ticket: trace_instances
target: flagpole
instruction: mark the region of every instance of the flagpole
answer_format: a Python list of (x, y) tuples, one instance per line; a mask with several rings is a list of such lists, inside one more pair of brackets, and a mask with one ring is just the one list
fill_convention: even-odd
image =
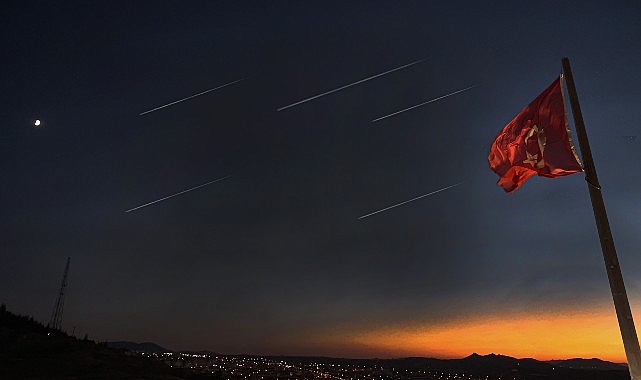
[(573, 115), (587, 182), (608, 277), (627, 359), (631, 380), (641, 380), (641, 352), (637, 335), (616, 252), (597, 175), (588, 140), (568, 57), (562, 59), (563, 70), (566, 78), (569, 97)]

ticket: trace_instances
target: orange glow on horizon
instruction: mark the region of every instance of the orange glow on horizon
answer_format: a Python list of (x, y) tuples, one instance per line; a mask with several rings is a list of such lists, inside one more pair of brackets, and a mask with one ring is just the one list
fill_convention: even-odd
[(379, 357), (394, 357), (421, 356), (445, 358), (462, 358), (474, 352), (483, 355), (494, 353), (520, 358), (532, 358), (543, 360), (577, 358), (597, 358), (614, 362), (626, 362), (625, 355), (617, 321), (614, 312), (610, 307), (601, 309), (574, 311), (563, 314), (547, 313), (539, 313), (535, 315), (513, 315), (487, 316), (468, 319), (464, 321), (435, 325), (428, 324), (364, 330), (325, 335), (322, 340), (325, 346), (333, 342), (349, 352), (360, 352)]

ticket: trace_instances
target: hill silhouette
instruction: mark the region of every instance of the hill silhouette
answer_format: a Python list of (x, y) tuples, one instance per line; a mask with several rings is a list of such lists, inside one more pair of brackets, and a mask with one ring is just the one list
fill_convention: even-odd
[[(147, 352), (170, 351), (153, 343), (111, 342), (116, 348), (110, 347), (105, 343), (98, 344), (88, 339), (78, 339), (56, 330), (49, 329), (32, 318), (10, 313), (3, 304), (0, 308), (0, 379), (23, 379), (28, 380), (77, 379), (105, 380), (109, 379), (188, 380), (210, 379), (214, 377), (196, 373), (184, 368), (172, 368), (156, 360), (131, 353), (132, 351)], [(484, 355), (473, 354), (461, 359), (440, 359), (413, 357), (398, 359), (348, 359), (319, 357), (275, 357), (291, 363), (309, 363), (313, 362), (357, 364), (390, 369), (395, 368), (440, 370), (451, 373), (463, 373), (492, 378), (514, 379), (585, 380), (629, 380), (630, 376), (625, 366), (596, 359), (574, 359), (545, 362), (527, 358), (521, 359), (496, 354)]]
[(155, 353), (163, 353), (174, 352), (173, 350), (167, 349), (156, 344), (152, 342), (148, 342), (138, 343), (127, 341), (115, 341), (111, 342), (106, 342), (106, 346), (117, 349), (122, 349), (134, 352)]
[(623, 368), (627, 370), (627, 368), (625, 364), (614, 363), (595, 358), (588, 359), (576, 358), (571, 359), (546, 361), (553, 365), (561, 367), (583, 369), (590, 369), (613, 370), (620, 370)]
[(17, 315), (7, 311), (4, 304), (0, 308), (0, 378), (7, 379), (43, 380), (48, 379), (86, 379), (97, 380), (118, 379), (129, 380), (138, 379), (161, 380), (202, 379), (207, 378), (184, 369), (174, 369), (154, 360), (128, 354), (127, 351), (110, 348), (103, 344), (98, 344), (88, 339), (78, 339), (59, 331), (50, 329), (30, 317)]
[(308, 364), (317, 362), (339, 364), (346, 364), (375, 367), (388, 369), (425, 370), (436, 370), (451, 373), (474, 375), (480, 378), (530, 380), (528, 379), (547, 380), (629, 380), (630, 376), (626, 367), (618, 364), (602, 361), (596, 362), (591, 359), (573, 359), (566, 363), (562, 360), (550, 363), (529, 358), (523, 358), (519, 359), (507, 356), (494, 354), (480, 355), (475, 353), (467, 357), (460, 359), (441, 359), (418, 357), (412, 357), (397, 359), (352, 359), (317, 357), (299, 357), (283, 356), (275, 357), (291, 363), (299, 363)]

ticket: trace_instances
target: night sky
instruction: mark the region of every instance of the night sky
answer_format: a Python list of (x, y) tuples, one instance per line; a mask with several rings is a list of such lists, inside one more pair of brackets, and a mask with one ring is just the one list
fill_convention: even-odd
[[(638, 166), (641, 111), (641, 3), (634, 1), (586, 2), (322, 2), (204, 2), (172, 1), (36, 2), (22, 1), (3, 6), (0, 23), (3, 58), (0, 66), (0, 300), (10, 310), (48, 323), (54, 306), (67, 256), (71, 258), (62, 329), (100, 341), (151, 341), (170, 348), (236, 353), (384, 357), (417, 356), (460, 357), (476, 352), (545, 359), (583, 356), (625, 361), (584, 174), (554, 179), (534, 177), (513, 194), (504, 194), (486, 160), (497, 132), (561, 73), (561, 58), (569, 56), (633, 312), (641, 324), (641, 171)], [(280, 111), (281, 107), (419, 60), (422, 62)], [(457, 183), (461, 185), (360, 220), (363, 215)], [(376, 122), (371, 120), (470, 86), (474, 88)], [(234, 84), (141, 116), (144, 111), (238, 80)], [(127, 210), (226, 176), (223, 180), (131, 212)]]

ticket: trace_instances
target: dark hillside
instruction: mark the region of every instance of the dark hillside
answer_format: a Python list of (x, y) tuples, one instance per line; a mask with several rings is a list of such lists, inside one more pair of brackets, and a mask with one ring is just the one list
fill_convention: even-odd
[(9, 312), (3, 304), (0, 308), (0, 374), (2, 379), (93, 379), (97, 380), (108, 379), (139, 379), (162, 380), (196, 379), (203, 378), (185, 370), (172, 369), (156, 361), (126, 354), (124, 350), (113, 349), (89, 340), (80, 340), (59, 331), (51, 330), (29, 317), (16, 315)]
[(170, 350), (151, 342), (138, 343), (126, 341), (116, 341), (112, 342), (106, 342), (106, 345), (111, 348), (121, 349), (134, 352), (157, 353), (162, 353), (173, 352), (173, 350)]

